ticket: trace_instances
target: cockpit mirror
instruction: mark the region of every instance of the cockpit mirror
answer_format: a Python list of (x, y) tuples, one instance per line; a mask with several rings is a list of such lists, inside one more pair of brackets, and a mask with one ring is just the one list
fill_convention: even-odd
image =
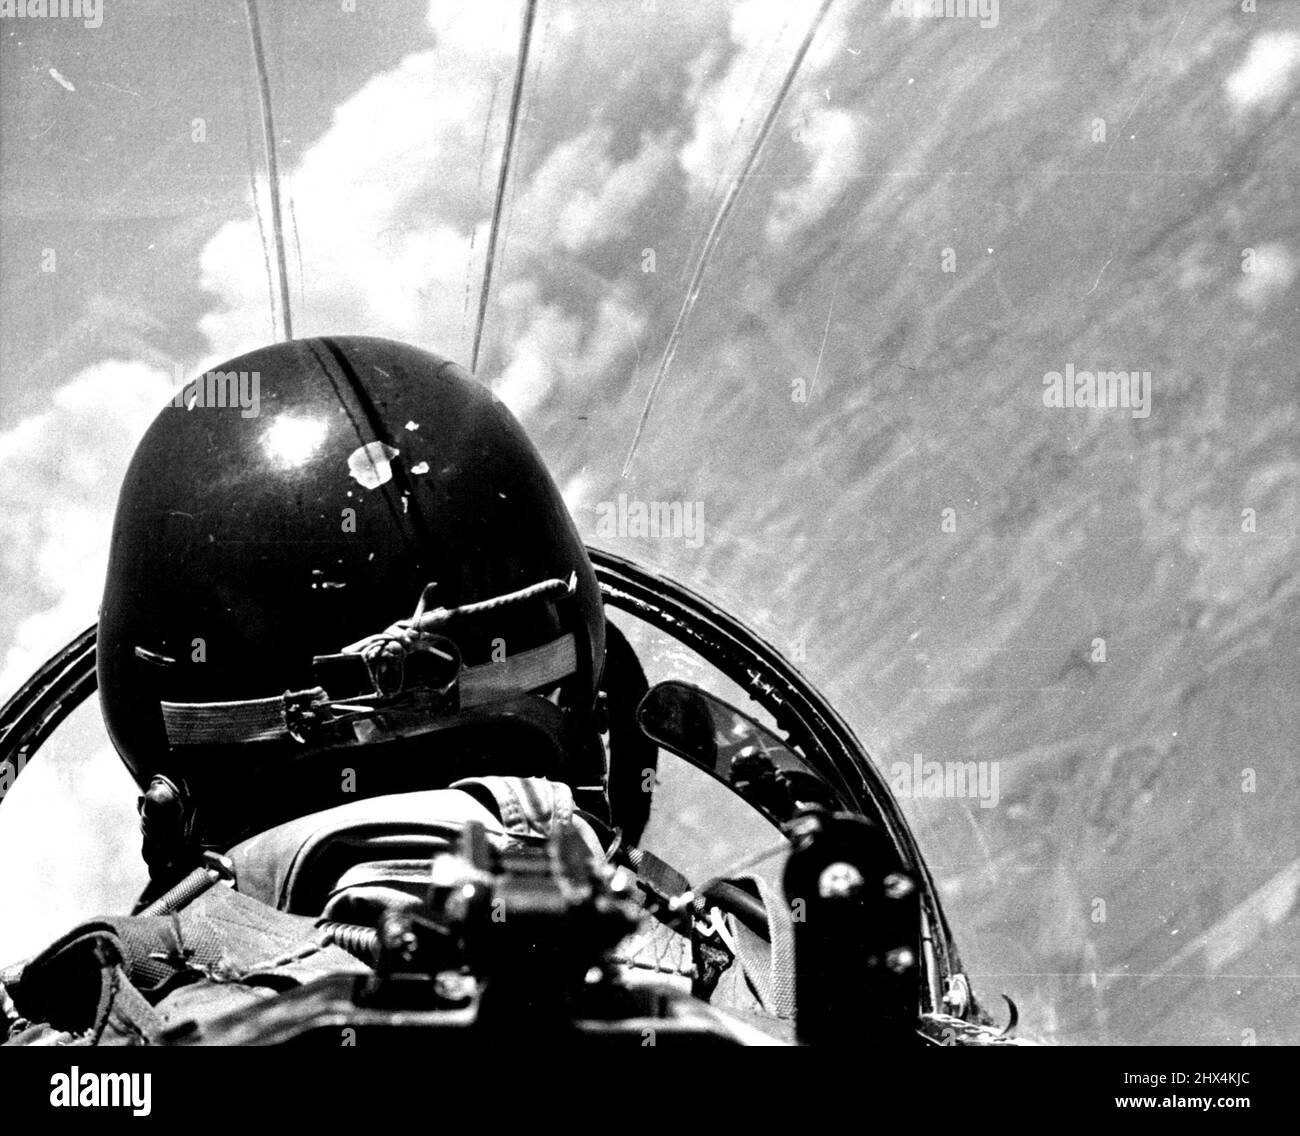
[(690, 683), (672, 680), (660, 683), (647, 692), (636, 711), (641, 730), (654, 742), (712, 773), (740, 795), (778, 821), (787, 821), (801, 804), (833, 804), (828, 788), (778, 735), (723, 700)]

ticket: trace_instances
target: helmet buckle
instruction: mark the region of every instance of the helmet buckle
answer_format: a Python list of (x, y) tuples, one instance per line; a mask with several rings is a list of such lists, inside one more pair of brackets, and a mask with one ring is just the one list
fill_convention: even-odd
[[(421, 633), (402, 645), (390, 641), (363, 654), (343, 654), (314, 656), (313, 669), (319, 685), (308, 690), (285, 692), (281, 700), (285, 733), (302, 745), (314, 745), (331, 740), (362, 741), (414, 716), (441, 716), (459, 710), (460, 651), (450, 639)], [(364, 690), (363, 674), (368, 678), (371, 690)], [(326, 683), (340, 694), (329, 693)]]
[(333, 725), (337, 718), (329, 706), (329, 698), (323, 688), (317, 687), (309, 690), (294, 692), (286, 691), (283, 697), (283, 714), (285, 730), (294, 741), (304, 745), (317, 742), (329, 726)]

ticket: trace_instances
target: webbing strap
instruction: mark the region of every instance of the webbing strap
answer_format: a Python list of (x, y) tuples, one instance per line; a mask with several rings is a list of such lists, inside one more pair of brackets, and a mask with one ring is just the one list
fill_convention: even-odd
[[(152, 1008), (131, 982), (128, 953), (110, 920), (97, 920), (74, 929), (45, 951), (23, 965), (8, 991), (13, 1012), (34, 1024), (44, 1024), (64, 1039), (89, 1044), (136, 1044), (156, 1041), (162, 1025)], [(23, 1034), (13, 1040), (18, 1044), (27, 1044)]]
[(80, 999), (91, 964), (97, 970), (107, 961), (121, 968), (120, 978), (136, 985), (146, 995), (162, 989), (172, 979), (187, 972), (220, 980), (298, 982), (331, 973), (370, 973), (370, 969), (339, 948), (320, 944), (314, 919), (282, 913), (261, 902), (224, 887), (215, 887), (172, 916), (106, 916), (81, 925), (24, 965), (8, 990), (18, 1010), (33, 1021), (50, 1021), (57, 1025), (95, 1008), (82, 1009)]
[(652, 853), (631, 845), (624, 845), (624, 852), (635, 873), (661, 896), (670, 899), (684, 894), (691, 889), (689, 878)]
[(209, 1018), (266, 995), (255, 988), (281, 989), (333, 974), (372, 974), (371, 968), (344, 950), (323, 940), (311, 919), (287, 914), (221, 886), (210, 890), (173, 916), (105, 917), (80, 925), (6, 978), (11, 1004), (7, 1017), (20, 1016), (39, 1025), (16, 1038), (18, 1044), (38, 1044), (56, 1034), (66, 1041), (94, 1044), (132, 1044), (157, 1042), (165, 1025), (180, 1018)]
[(462, 668), (459, 683), (461, 705), (467, 707), (483, 705), (514, 694), (527, 693), (557, 683), (575, 672), (577, 665), (575, 637), (570, 633), (550, 643), (509, 656), (498, 662)]
[(767, 916), (769, 939), (765, 944), (738, 920), (734, 920), (739, 961), (758, 993), (765, 1010), (780, 1018), (792, 1018), (795, 1011), (794, 933), (791, 916), (780, 897), (765, 879), (752, 872), (736, 877), (752, 884), (757, 890)]
[(162, 714), (170, 745), (193, 745), (272, 740), (285, 734), (284, 695), (265, 699), (206, 703), (183, 703), (161, 702)]
[[(791, 917), (780, 896), (764, 878), (754, 873), (742, 873), (731, 878), (753, 884), (767, 915), (768, 941), (764, 940), (735, 919), (728, 919), (736, 942), (736, 956), (766, 1012), (781, 1018), (791, 1018), (795, 1010), (794, 934)], [(639, 848), (627, 846), (626, 855), (637, 875), (659, 894), (671, 898), (690, 891), (690, 883), (682, 873), (653, 854)]]
[[(321, 688), (316, 689), (267, 698), (238, 701), (195, 703), (161, 702), (162, 715), (170, 745), (215, 745), (273, 740), (291, 735), (286, 720), (286, 707), (292, 698), (329, 704), (328, 694)], [(467, 708), (482, 706), (518, 694), (524, 694), (556, 684), (576, 672), (577, 660), (575, 639), (571, 632), (556, 640), (488, 664), (461, 667), (458, 682), (460, 707)], [(368, 714), (408, 714), (415, 708), (398, 696), (372, 708), (361, 700), (342, 700), (336, 705)]]

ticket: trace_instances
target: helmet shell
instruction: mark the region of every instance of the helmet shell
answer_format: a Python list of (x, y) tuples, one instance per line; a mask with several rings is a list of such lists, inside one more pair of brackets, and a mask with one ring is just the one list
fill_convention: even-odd
[(567, 509), (539, 455), (510, 411), (460, 366), (423, 350), (375, 337), (299, 339), (252, 351), (194, 380), (157, 416), (134, 455), (120, 493), (99, 623), (98, 679), (106, 726), (123, 761), (143, 789), (160, 770), (174, 772), (180, 763), (168, 744), (159, 702), (202, 703), (266, 698), (314, 686), (312, 656), (331, 654), (412, 614), (427, 584), (431, 606), (453, 607), (503, 595), (547, 579), (578, 577), (573, 598), (511, 605), (456, 630), (455, 639), (466, 665), (477, 665), (575, 634), (579, 672), (562, 689), (561, 702), (580, 713), (591, 710), (604, 657), (604, 620), (597, 580)]

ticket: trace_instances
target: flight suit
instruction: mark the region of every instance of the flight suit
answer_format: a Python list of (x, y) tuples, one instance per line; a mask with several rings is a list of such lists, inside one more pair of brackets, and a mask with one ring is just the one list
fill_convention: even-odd
[(81, 924), (33, 959), (0, 973), (0, 1006), (10, 1045), (81, 1045), (148, 1044), (202, 1033), (205, 1023), (330, 973), (369, 974), (372, 967), (321, 934), (321, 922), (373, 926), (385, 909), (419, 904), (429, 887), (431, 858), (450, 849), (468, 822), (477, 821), (500, 851), (545, 840), (557, 825), (573, 824), (598, 856), (603, 853), (594, 828), (576, 812), (569, 786), (544, 779), (488, 776), (462, 780), (450, 788), (360, 800), (297, 819), (241, 842), (227, 852), (236, 872), (236, 889), (217, 885), (167, 915), (101, 917)]

